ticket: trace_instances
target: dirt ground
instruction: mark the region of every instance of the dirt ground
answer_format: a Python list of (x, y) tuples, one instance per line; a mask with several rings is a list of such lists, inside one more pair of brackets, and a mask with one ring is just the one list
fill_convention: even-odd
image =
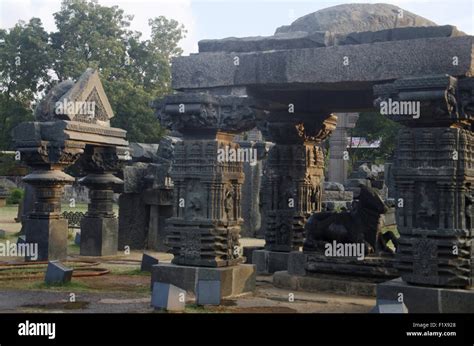
[[(97, 274), (108, 271), (106, 275), (83, 277), (74, 277), (70, 283), (62, 286), (48, 286), (44, 284), (45, 264), (41, 265), (13, 267), (7, 264), (23, 262), (23, 258), (5, 257), (0, 258), (0, 313), (42, 312), (59, 313), (77, 312), (82, 313), (162, 313), (151, 308), (150, 273), (140, 271), (141, 251), (133, 251), (129, 254), (118, 254), (118, 256), (96, 258), (79, 256), (79, 247), (73, 244), (72, 233), (68, 250), (69, 258), (65, 264), (83, 273)], [(375, 298), (336, 295), (327, 293), (292, 292), (273, 287), (271, 276), (258, 276), (256, 292), (231, 299), (224, 300), (220, 306), (198, 306), (194, 304), (194, 298), (189, 296), (185, 312), (190, 313), (337, 313), (367, 313), (375, 304)], [(13, 221), (17, 210), (13, 207), (7, 207), (0, 211), (0, 229), (7, 230), (7, 235), (0, 242), (15, 242), (21, 225)], [(242, 238), (242, 246), (263, 246), (263, 239)], [(169, 262), (172, 257), (169, 253), (146, 252), (158, 258), (161, 263)], [(88, 263), (80, 262), (84, 260)]]

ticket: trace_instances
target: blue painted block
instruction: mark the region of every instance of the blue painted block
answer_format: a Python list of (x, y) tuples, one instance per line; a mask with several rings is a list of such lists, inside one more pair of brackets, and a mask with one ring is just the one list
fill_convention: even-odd
[(185, 305), (186, 291), (169, 283), (155, 282), (153, 285), (152, 298), (151, 305), (156, 309), (164, 309), (168, 311), (184, 311)]

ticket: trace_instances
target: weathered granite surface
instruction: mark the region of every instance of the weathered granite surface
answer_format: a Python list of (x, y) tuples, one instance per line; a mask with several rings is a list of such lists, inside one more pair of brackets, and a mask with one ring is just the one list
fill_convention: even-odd
[(343, 4), (326, 8), (320, 10), (306, 15), (295, 20), (291, 25), (279, 27), (275, 33), (283, 33), (299, 31), (311, 32), (318, 31), (328, 31), (342, 33), (346, 33), (366, 31), (374, 31), (398, 27), (434, 26), (435, 23), (427, 19), (393, 5), (387, 4), (380, 3), (376, 4)]
[[(246, 85), (297, 83), (308, 83), (316, 86), (346, 82), (378, 82), (410, 76), (415, 76), (446, 73), (455, 76), (468, 76), (474, 74), (474, 66), (471, 58), (474, 40), (472, 36), (428, 38), (402, 41), (384, 42), (365, 44), (264, 52), (240, 53), (235, 54), (222, 52), (216, 53), (203, 53), (176, 58), (173, 63), (173, 89), (188, 89)], [(459, 57), (459, 65), (451, 64), (453, 56)], [(343, 64), (344, 56), (349, 58), (349, 66)], [(239, 65), (234, 64), (234, 57), (239, 57)], [(343, 84), (332, 86), (342, 88)], [(374, 68), (374, 66), (383, 66), (383, 68)]]

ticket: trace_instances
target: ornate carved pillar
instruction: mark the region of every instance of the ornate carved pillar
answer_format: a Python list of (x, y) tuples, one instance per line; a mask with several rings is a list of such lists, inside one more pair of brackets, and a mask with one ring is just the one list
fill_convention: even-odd
[(118, 152), (116, 147), (98, 147), (88, 146), (80, 162), (87, 175), (78, 181), (89, 189), (89, 201), (88, 210), (81, 222), (81, 235), (80, 254), (87, 256), (107, 256), (116, 254), (118, 247), (118, 220), (116, 215), (113, 210), (113, 198), (114, 192), (118, 191), (123, 184), (122, 180), (112, 174), (116, 172), (121, 168), (122, 162), (121, 157), (123, 153)]
[(279, 251), (283, 252), (298, 251), (303, 246), (305, 222), (312, 212), (320, 210), (321, 206), (321, 183), (324, 178), (324, 162), (323, 151), (319, 145), (321, 141), (327, 137), (335, 127), (337, 118), (331, 114), (324, 122), (311, 121), (311, 117), (295, 116), (291, 120), (286, 112), (281, 114), (272, 114), (268, 121), (268, 131), (270, 138), (275, 144), (270, 150), (267, 160), (267, 168), (263, 178), (262, 187), (262, 202), (265, 218), (265, 249), (271, 251)]
[(242, 161), (238, 157), (239, 145), (232, 142), (233, 134), (251, 129), (255, 126), (254, 113), (249, 107), (247, 98), (237, 97), (219, 97), (201, 93), (183, 93), (166, 97), (159, 112), (160, 121), (164, 126), (182, 132), (182, 141), (175, 145), (175, 160), (172, 167), (171, 176), (174, 186), (174, 215), (167, 220), (168, 243), (174, 256), (172, 263), (180, 265), (215, 267), (231, 266), (241, 262), (239, 236), (242, 221), (241, 214), (241, 188), (244, 178)]
[(397, 105), (397, 107), (420, 107), (418, 115), (400, 114), (388, 115), (391, 119), (406, 125), (399, 133), (393, 168), (397, 192), (397, 224), (400, 235), (400, 246), (396, 256), (398, 269), (404, 281), (413, 284), (453, 287), (465, 287), (472, 286), (474, 253), (473, 248), (472, 207), (474, 199), (473, 183), (474, 179), (474, 163), (472, 155), (474, 148), (474, 136), (471, 129), (474, 116), (474, 82), (471, 78), (459, 79), (446, 75), (400, 79), (393, 83), (374, 87), (377, 106)]
[[(24, 123), (15, 128), (14, 135), (20, 145), (18, 146), (22, 159), (33, 171), (22, 179), (34, 188), (35, 201), (33, 210), (28, 214), (23, 226), (27, 243), (33, 245), (38, 244), (38, 256), (34, 259), (40, 261), (59, 259), (65, 259), (67, 255), (67, 246), (68, 226), (67, 221), (61, 217), (61, 199), (64, 185), (74, 182), (74, 178), (62, 171), (66, 167), (74, 163), (79, 157), (83, 151), (81, 145), (70, 143), (68, 147), (56, 146), (54, 142), (40, 141), (36, 147), (33, 140), (29, 145), (20, 142), (20, 137), (28, 134), (28, 130), (33, 130), (32, 123)], [(26, 261), (33, 259), (26, 257)]]

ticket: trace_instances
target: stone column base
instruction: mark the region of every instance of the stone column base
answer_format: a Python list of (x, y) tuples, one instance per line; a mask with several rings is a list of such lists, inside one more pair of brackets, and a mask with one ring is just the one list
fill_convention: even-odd
[(117, 254), (118, 244), (118, 218), (93, 218), (85, 216), (81, 221), (81, 234), (80, 255), (87, 256), (112, 256)]
[[(67, 220), (63, 219), (26, 219), (24, 223), (26, 242), (29, 244), (38, 244), (38, 257), (35, 261), (60, 260), (67, 259), (67, 248), (68, 226)], [(26, 256), (24, 260), (32, 261), (33, 259)]]
[(411, 285), (405, 282), (400, 277), (377, 285), (377, 299), (396, 300), (402, 297), (404, 303), (408, 309), (408, 313), (474, 313), (474, 289), (456, 289), (441, 287), (432, 287)]
[(354, 276), (331, 274), (305, 275), (306, 276), (289, 274), (288, 271), (279, 271), (274, 273), (273, 278), (273, 284), (275, 287), (297, 291), (314, 292), (324, 292), (336, 294), (356, 296), (375, 297), (377, 285), (381, 280), (377, 278), (362, 278)]
[(255, 289), (256, 274), (254, 265), (242, 264), (234, 266), (215, 268), (176, 265), (165, 263), (152, 266), (151, 277), (151, 288), (154, 282), (159, 282), (172, 284), (191, 293), (195, 294), (196, 287), (198, 280), (213, 280), (220, 281), (221, 285), (221, 297), (223, 298), (241, 295), (241, 294), (253, 292)]
[(280, 252), (265, 250), (257, 250), (253, 252), (252, 258), (252, 262), (256, 267), (257, 274), (272, 274), (277, 271), (282, 271), (287, 270), (288, 262), (289, 252)]

